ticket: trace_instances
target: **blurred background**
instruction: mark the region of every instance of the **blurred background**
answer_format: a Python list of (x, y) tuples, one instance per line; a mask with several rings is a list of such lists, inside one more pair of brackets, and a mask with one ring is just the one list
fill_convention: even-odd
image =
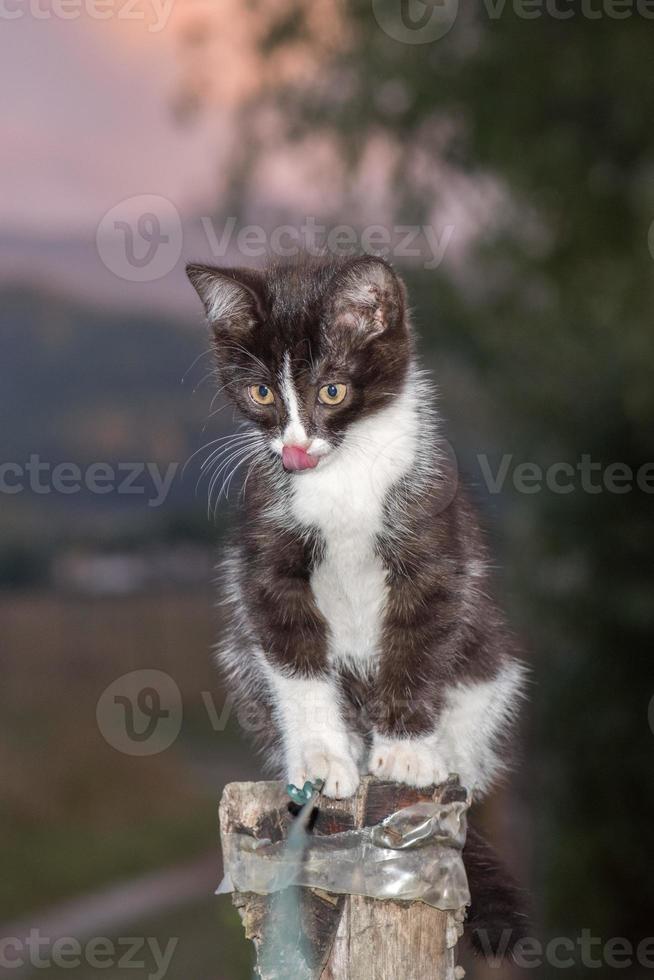
[[(0, 909), (3, 967), (11, 977), (70, 971), (81, 978), (129, 976), (240, 980), (251, 975), (250, 953), (228, 899), (211, 897), (220, 876), (216, 806), (224, 782), (261, 773), (209, 657), (220, 623), (211, 580), (239, 477), (225, 502), (209, 498), (201, 448), (236, 425), (216, 391), (199, 302), (182, 273), (185, 260), (257, 265), (300, 248), (385, 253), (408, 281), (423, 356), (438, 382), (444, 426), (481, 511), (496, 558), (498, 587), (533, 673), (516, 774), (485, 808), (482, 819), (531, 896), (536, 936), (548, 950), (529, 972), (538, 976), (649, 975), (654, 962), (654, 894), (651, 844), (654, 726), (652, 503), (654, 488), (654, 265), (653, 8), (643, 0), (538, 1), (374, 0), (336, 4), (321, 0), (137, 0), (9, 0), (2, 6), (0, 260), (0, 710), (2, 775)], [(60, 968), (30, 934), (78, 938)], [(144, 938), (128, 965), (126, 937)], [(508, 975), (470, 966), (472, 977)]]

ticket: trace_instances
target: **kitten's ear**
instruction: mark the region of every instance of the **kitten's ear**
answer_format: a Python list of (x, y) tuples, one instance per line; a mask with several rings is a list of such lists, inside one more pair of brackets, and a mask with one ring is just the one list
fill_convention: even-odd
[(261, 320), (263, 280), (260, 274), (254, 270), (237, 268), (233, 269), (226, 269), (196, 264), (190, 264), (185, 267), (187, 275), (204, 304), (207, 317), (216, 335), (244, 332)]
[(355, 332), (363, 339), (369, 339), (402, 326), (404, 322), (405, 302), (405, 292), (403, 284), (390, 265), (383, 259), (373, 256), (362, 256), (349, 261), (336, 275), (333, 284), (333, 300), (332, 315), (334, 323), (337, 327)]

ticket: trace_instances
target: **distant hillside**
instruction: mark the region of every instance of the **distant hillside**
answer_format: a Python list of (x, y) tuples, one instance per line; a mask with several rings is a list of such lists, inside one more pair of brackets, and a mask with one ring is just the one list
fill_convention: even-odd
[[(203, 490), (195, 493), (200, 461), (196, 457), (182, 480), (181, 468), (194, 450), (233, 424), (228, 410), (212, 419), (203, 433), (213, 392), (211, 378), (200, 384), (213, 367), (200, 317), (195, 324), (157, 316), (127, 315), (86, 308), (63, 297), (21, 289), (6, 289), (0, 293), (1, 318), (0, 337), (0, 463), (5, 463), (0, 512), (1, 548), (38, 544), (38, 537), (72, 540), (81, 535), (110, 539), (127, 531), (129, 536), (175, 522), (207, 528)], [(149, 463), (164, 475), (169, 465), (177, 464), (177, 471), (163, 507), (147, 507), (157, 491), (141, 476), (144, 493), (111, 490), (90, 493), (84, 477), (96, 463), (107, 463), (122, 481), (126, 479), (130, 463)], [(56, 464), (74, 464), (83, 475), (79, 491), (36, 490), (25, 467), (36, 454), (42, 466), (38, 483), (47, 487)], [(24, 487), (19, 493), (7, 492), (20, 481)]]

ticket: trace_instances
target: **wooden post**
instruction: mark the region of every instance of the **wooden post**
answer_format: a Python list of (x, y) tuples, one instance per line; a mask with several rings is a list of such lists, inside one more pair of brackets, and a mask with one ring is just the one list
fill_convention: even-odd
[[(464, 973), (456, 964), (456, 944), (462, 930), (465, 908), (446, 913), (419, 902), (382, 901), (366, 897), (334, 895), (316, 889), (302, 888), (298, 897), (301, 909), (296, 941), (281, 975), (329, 980), (458, 980)], [(392, 812), (416, 802), (434, 799), (444, 803), (466, 796), (456, 782), (435, 789), (421, 790), (364, 777), (355, 798), (339, 801), (322, 799), (313, 833), (333, 833), (375, 824)], [(275, 842), (285, 838), (290, 821), (289, 803), (283, 784), (276, 782), (232, 783), (225, 787), (220, 806), (220, 833), (243, 832)], [(279, 897), (234, 892), (233, 900), (240, 913), (247, 938), (253, 941), (257, 955), (257, 968), (261, 980), (280, 980), (279, 955), (275, 966), (266, 962), (266, 949), (279, 933), (280, 923), (275, 901)], [(301, 940), (310, 953), (308, 969), (304, 973), (291, 958)]]

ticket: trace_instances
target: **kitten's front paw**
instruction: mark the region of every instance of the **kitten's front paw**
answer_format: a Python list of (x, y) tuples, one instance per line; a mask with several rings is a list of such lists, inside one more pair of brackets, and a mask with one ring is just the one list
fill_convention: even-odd
[(336, 754), (326, 746), (320, 744), (306, 747), (302, 754), (300, 765), (292, 770), (288, 780), (298, 786), (302, 786), (306, 780), (324, 779), (323, 793), (328, 797), (340, 799), (352, 796), (356, 792), (359, 782), (359, 772), (356, 762), (347, 754)]
[(417, 787), (424, 787), (441, 784), (447, 780), (448, 770), (442, 759), (434, 747), (427, 742), (417, 739), (375, 739), (369, 759), (369, 771), (379, 778), (404, 783)]

